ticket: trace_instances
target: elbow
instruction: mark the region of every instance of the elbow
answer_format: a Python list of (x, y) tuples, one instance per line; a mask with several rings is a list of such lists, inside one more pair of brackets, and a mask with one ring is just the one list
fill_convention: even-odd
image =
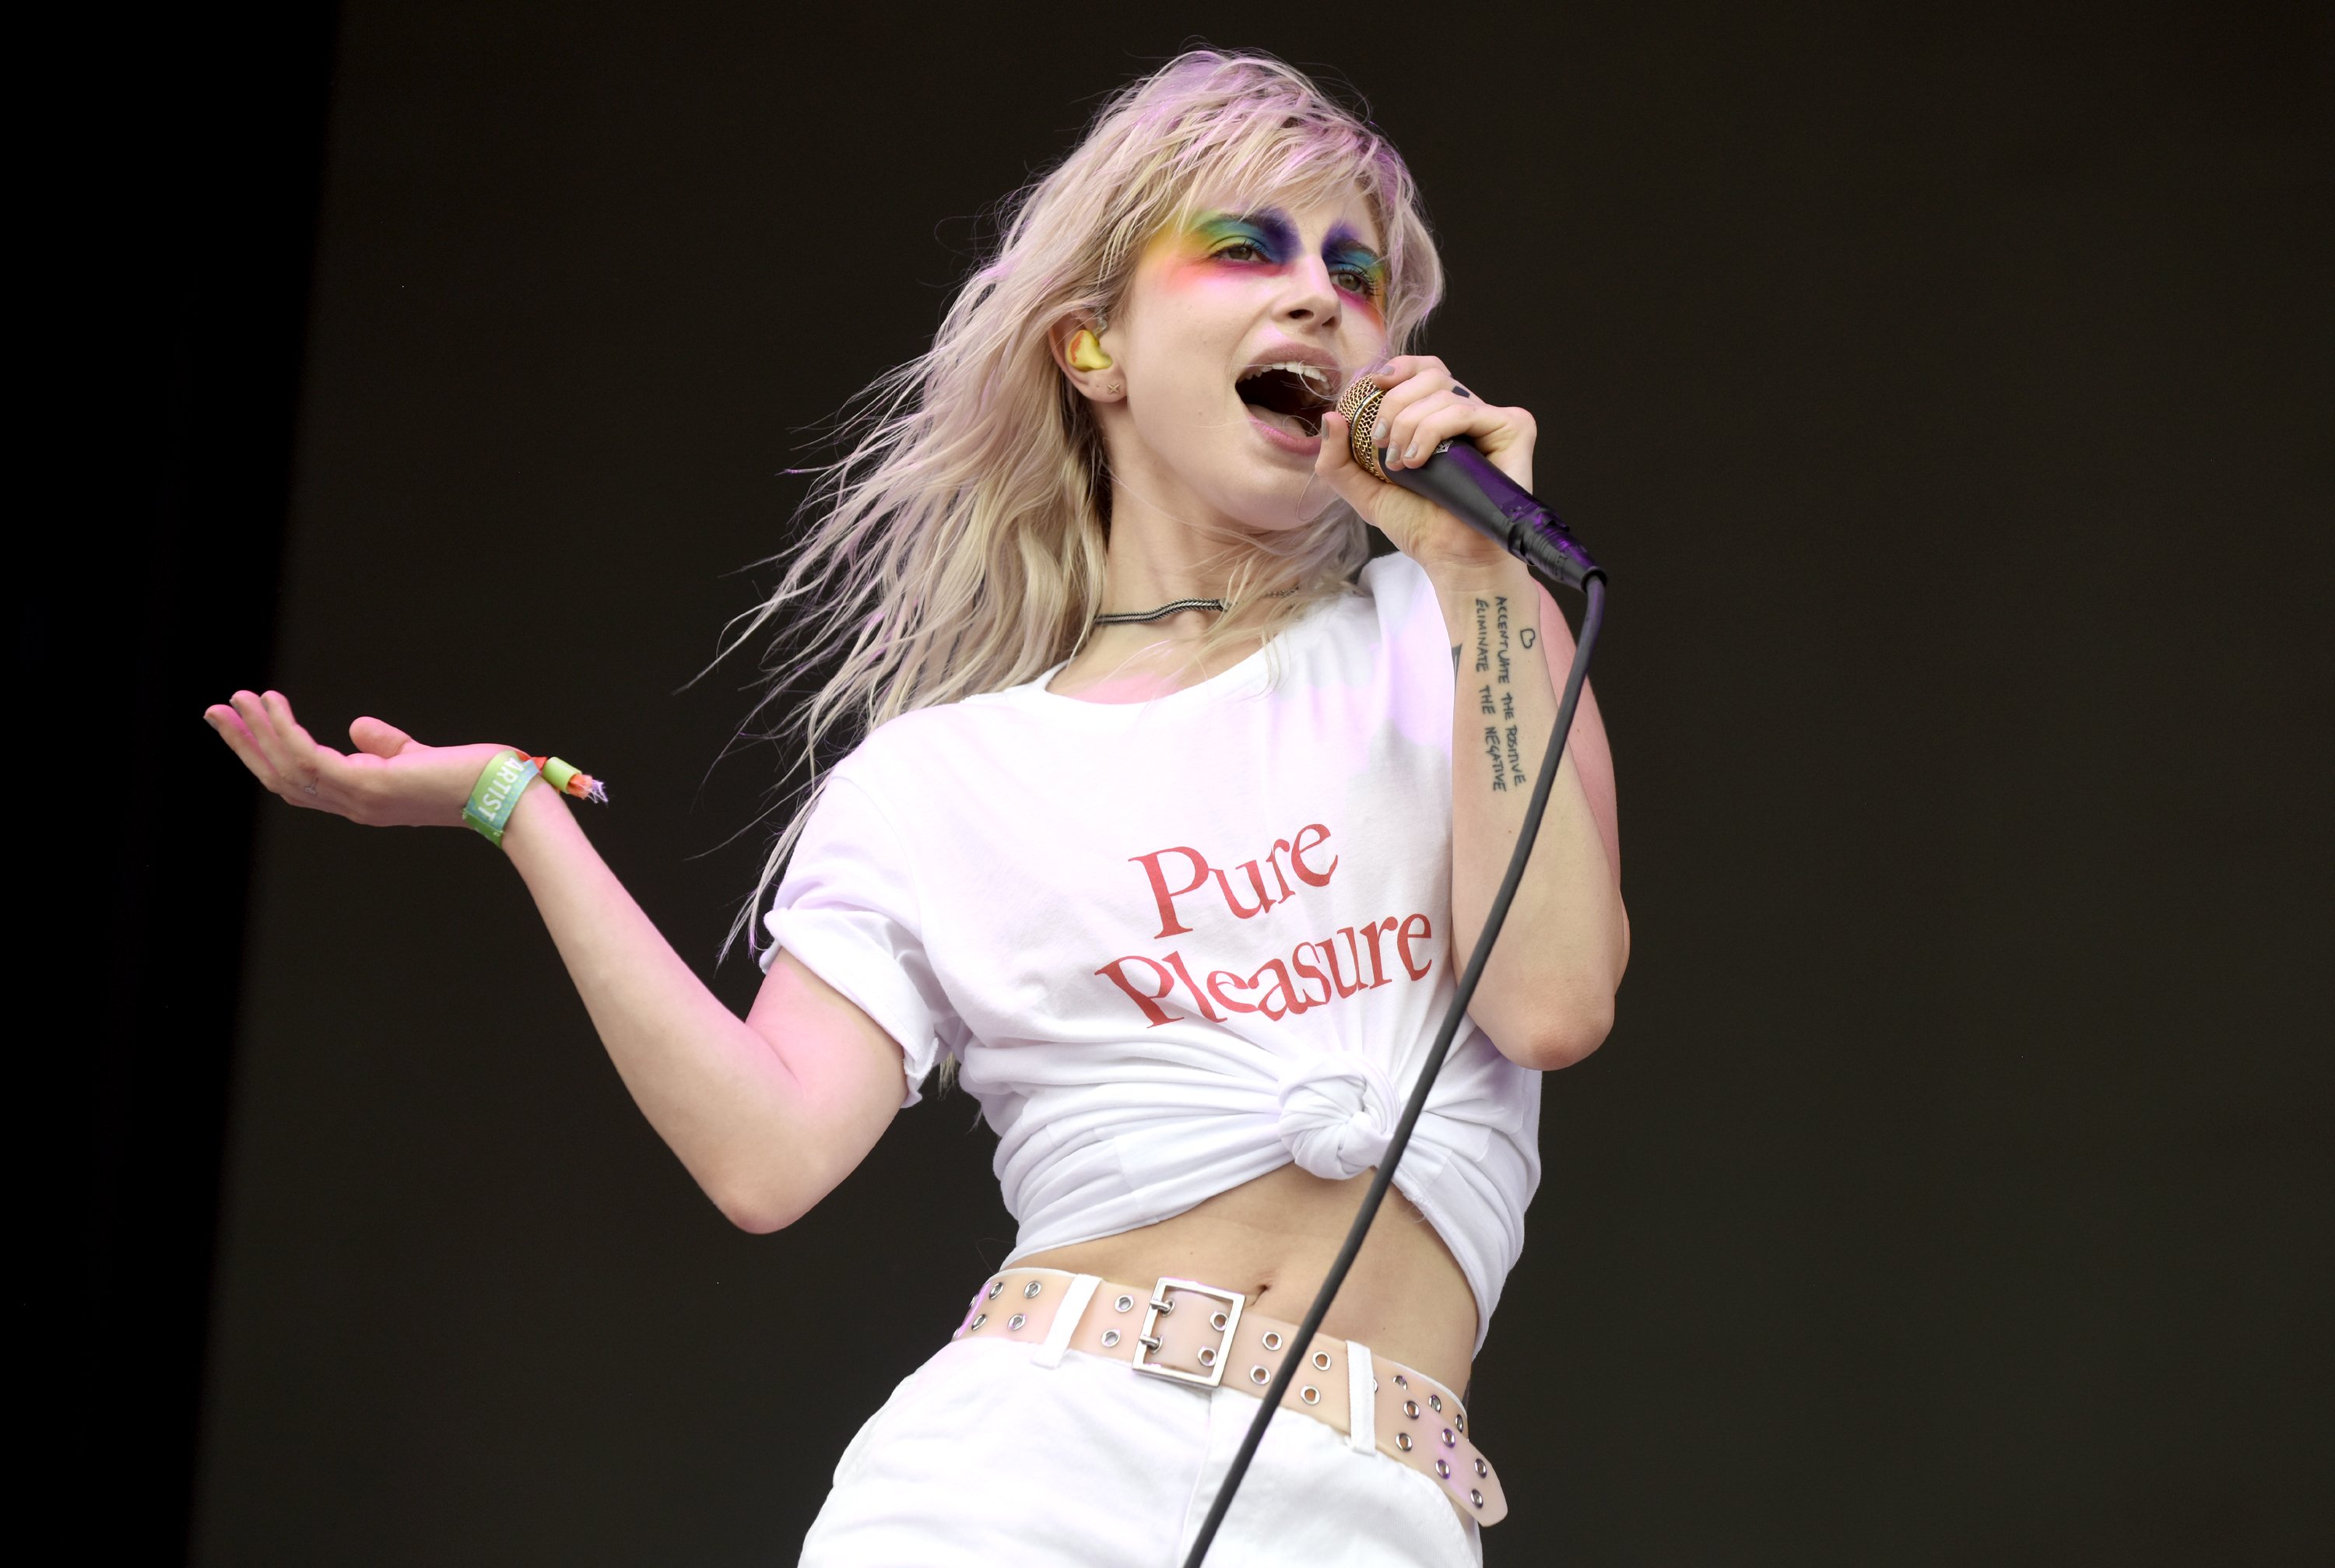
[(1562, 1028), (1550, 1031), (1536, 1042), (1537, 1066), (1543, 1070), (1555, 1070), (1575, 1065), (1594, 1052), (1609, 1036), (1614, 1019), (1613, 999), (1609, 995), (1596, 1007), (1584, 1007), (1571, 1013)]
[(1503, 1053), (1522, 1066), (1545, 1072), (1574, 1066), (1594, 1052), (1607, 1039), (1615, 1019), (1614, 994), (1609, 990), (1592, 990), (1567, 998), (1540, 1011), (1528, 1027), (1498, 1038)]
[(704, 1183), (706, 1194), (724, 1217), (737, 1228), (751, 1234), (769, 1234), (789, 1227), (805, 1215), (813, 1205), (799, 1194), (771, 1182)]
[(1589, 970), (1557, 988), (1552, 1005), (1540, 1013), (1534, 1027), (1524, 1031), (1530, 1065), (1545, 1071), (1574, 1066), (1594, 1052), (1607, 1040), (1615, 1021), (1617, 991), (1630, 954), (1627, 915), (1617, 905), (1612, 945), (1603, 962), (1584, 966)]
[(800, 1216), (780, 1208), (717, 1201), (717, 1205), (726, 1219), (741, 1231), (755, 1235), (769, 1234), (786, 1228)]

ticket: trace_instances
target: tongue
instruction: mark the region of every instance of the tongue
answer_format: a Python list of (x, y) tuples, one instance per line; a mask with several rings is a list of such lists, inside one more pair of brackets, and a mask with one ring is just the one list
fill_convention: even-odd
[(1303, 438), (1311, 438), (1318, 434), (1318, 429), (1310, 429), (1294, 414), (1282, 412), (1255, 404), (1248, 404), (1247, 409), (1251, 417), (1292, 435)]

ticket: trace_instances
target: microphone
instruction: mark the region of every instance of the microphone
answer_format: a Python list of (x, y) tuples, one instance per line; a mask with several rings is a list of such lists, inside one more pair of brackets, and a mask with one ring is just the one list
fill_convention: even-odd
[(1554, 511), (1503, 473), (1466, 439), (1443, 441), (1423, 463), (1388, 474), (1371, 439), (1384, 390), (1371, 376), (1362, 374), (1348, 386), (1337, 403), (1338, 411), (1348, 421), (1350, 450), (1356, 463), (1375, 478), (1422, 496), (1454, 515), (1515, 557), (1547, 586), (1560, 584), (1581, 592), (1590, 578), (1605, 575)]

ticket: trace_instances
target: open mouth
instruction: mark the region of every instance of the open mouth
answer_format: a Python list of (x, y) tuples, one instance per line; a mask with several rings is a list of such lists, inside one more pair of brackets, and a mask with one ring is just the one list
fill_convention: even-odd
[(1317, 439), (1323, 416), (1334, 408), (1334, 377), (1321, 366), (1285, 362), (1251, 366), (1236, 382), (1236, 393), (1257, 419), (1291, 435)]

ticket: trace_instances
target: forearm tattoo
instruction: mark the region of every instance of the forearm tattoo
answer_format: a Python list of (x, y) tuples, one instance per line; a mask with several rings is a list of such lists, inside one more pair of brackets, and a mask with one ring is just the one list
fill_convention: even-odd
[[(1478, 716), (1483, 719), (1482, 749), (1487, 760), (1492, 789), (1497, 792), (1527, 789), (1530, 783), (1524, 764), (1512, 677), (1510, 602), (1506, 595), (1475, 598), (1476, 644), (1473, 673), (1489, 678), (1477, 688)], [(1462, 647), (1454, 645), (1455, 679), (1462, 661)]]

